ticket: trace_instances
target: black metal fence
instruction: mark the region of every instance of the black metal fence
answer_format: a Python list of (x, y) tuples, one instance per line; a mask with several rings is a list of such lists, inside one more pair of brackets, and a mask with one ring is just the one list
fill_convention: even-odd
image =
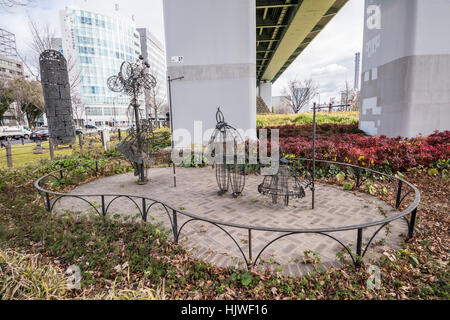
[[(420, 192), (414, 185), (399, 177), (393, 176), (370, 169), (350, 164), (321, 160), (317, 160), (318, 164), (323, 166), (332, 165), (345, 169), (349, 172), (348, 178), (354, 183), (356, 190), (360, 190), (364, 180), (381, 179), (390, 183), (390, 187), (394, 190), (395, 198), (395, 208), (398, 212), (390, 217), (380, 220), (361, 224), (330, 228), (309, 228), (305, 229), (285, 228), (276, 228), (261, 226), (232, 223), (209, 219), (183, 210), (178, 209), (165, 202), (149, 197), (121, 194), (65, 194), (50, 190), (47, 186), (49, 182), (66, 178), (72, 179), (78, 174), (89, 172), (97, 174), (109, 166), (115, 166), (119, 167), (126, 162), (122, 159), (111, 159), (109, 160), (98, 160), (55, 171), (43, 176), (35, 182), (35, 187), (43, 198), (47, 212), (51, 213), (57, 203), (62, 199), (68, 197), (76, 198), (89, 204), (99, 216), (106, 217), (111, 207), (112, 203), (121, 198), (126, 198), (134, 204), (143, 220), (147, 221), (151, 209), (156, 206), (161, 206), (167, 216), (170, 223), (174, 241), (178, 243), (182, 232), (187, 225), (195, 221), (199, 221), (213, 225), (225, 233), (234, 242), (242, 256), (248, 268), (257, 264), (263, 252), (276, 241), (296, 234), (318, 234), (329, 238), (339, 243), (349, 255), (355, 267), (359, 267), (370, 246), (377, 234), (389, 224), (398, 219), (404, 219), (408, 226), (408, 238), (413, 237), (417, 215), (417, 211), (420, 200)], [(273, 232), (274, 238), (270, 241), (255, 255), (253, 251), (252, 240), (252, 234), (256, 231)], [(235, 238), (224, 228), (234, 228), (247, 231), (248, 250), (241, 246)], [(338, 237), (343, 231), (355, 231), (356, 252), (352, 251), (350, 247), (342, 242)], [(370, 227), (377, 227), (376, 231), (370, 234), (367, 243), (363, 245), (363, 235)], [(296, 160), (307, 166), (313, 161), (308, 159), (290, 159)], [(100, 200), (99, 207), (95, 206), (91, 200), (95, 198)], [(179, 217), (183, 217), (188, 220), (179, 225)], [(79, 170), (80, 166), (84, 170)]]

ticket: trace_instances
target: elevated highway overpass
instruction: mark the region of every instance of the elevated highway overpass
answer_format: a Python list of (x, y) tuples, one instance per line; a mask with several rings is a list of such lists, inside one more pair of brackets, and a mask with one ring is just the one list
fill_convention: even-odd
[(256, 0), (256, 67), (257, 79), (260, 81), (266, 81), (275, 82), (278, 78), (326, 26), (346, 3), (349, 0)]
[(306, 48), (336, 15), (349, 0), (256, 0), (256, 76), (258, 83), (258, 93), (270, 108), (272, 105), (272, 85)]

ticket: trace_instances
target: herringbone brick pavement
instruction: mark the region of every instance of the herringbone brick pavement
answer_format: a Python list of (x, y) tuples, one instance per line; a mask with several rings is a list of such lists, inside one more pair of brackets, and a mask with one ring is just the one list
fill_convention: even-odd
[[(78, 187), (71, 193), (82, 194), (123, 194), (146, 197), (162, 201), (174, 208), (195, 214), (208, 219), (257, 227), (301, 229), (341, 227), (379, 220), (394, 213), (393, 208), (377, 198), (364, 194), (345, 191), (340, 188), (320, 183), (316, 185), (316, 208), (311, 211), (311, 196), (309, 191), (303, 199), (291, 200), (288, 207), (272, 204), (271, 198), (261, 195), (256, 190), (264, 177), (256, 175), (247, 176), (245, 189), (243, 195), (235, 200), (230, 193), (218, 197), (214, 171), (210, 168), (177, 168), (177, 188), (173, 188), (173, 176), (170, 168), (149, 169), (150, 182), (143, 186), (137, 185), (133, 174), (125, 174), (100, 179)], [(342, 250), (342, 246), (331, 238), (317, 234), (296, 234), (284, 238), (270, 245), (261, 256), (258, 268), (266, 268), (288, 275), (300, 275), (312, 270), (316, 265), (325, 268), (342, 266), (342, 262), (335, 255)], [(185, 226), (180, 237), (180, 243), (192, 252), (193, 256), (221, 266), (245, 267), (245, 263), (237, 246), (227, 234), (215, 226), (206, 222), (194, 221)], [(393, 222), (376, 236), (367, 256), (375, 257), (386, 248), (399, 248), (404, 235), (407, 231), (406, 223), (401, 219)], [(283, 233), (260, 231), (252, 231), (252, 255), (254, 260), (265, 245)], [(120, 198), (111, 203), (108, 215), (118, 214), (136, 216), (139, 212), (135, 204), (125, 198)], [(149, 211), (149, 221), (158, 222), (170, 231), (169, 217), (162, 205), (153, 205)], [(84, 212), (89, 209), (87, 204), (74, 198), (63, 198), (57, 206), (57, 210), (69, 210), (75, 212)], [(248, 230), (224, 227), (237, 242), (248, 258)], [(356, 230), (328, 233), (355, 250), (357, 234)], [(378, 227), (364, 228), (363, 238), (366, 243)], [(317, 254), (321, 261), (316, 264), (308, 263), (308, 250)], [(182, 226), (188, 219), (178, 214), (178, 227)], [(114, 198), (108, 195), (105, 199), (107, 205)], [(91, 198), (98, 204), (101, 198)]]

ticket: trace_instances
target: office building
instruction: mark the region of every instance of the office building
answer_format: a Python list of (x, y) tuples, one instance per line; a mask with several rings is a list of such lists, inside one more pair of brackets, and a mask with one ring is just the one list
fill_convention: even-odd
[(150, 73), (155, 77), (157, 84), (153, 92), (150, 90), (146, 90), (145, 95), (145, 101), (147, 113), (145, 114), (155, 117), (154, 110), (151, 109), (152, 104), (162, 105), (167, 103), (167, 94), (166, 59), (164, 45), (146, 28), (138, 28), (137, 31), (139, 32), (140, 36), (141, 51), (145, 61), (147, 61), (150, 65)]
[(24, 76), (23, 64), (17, 60), (16, 49), (16, 40), (14, 34), (4, 29), (0, 29), (0, 81), (5, 81), (12, 80), (16, 78)]
[(17, 78), (22, 77), (24, 76), (24, 72), (22, 63), (14, 59), (9, 58), (2, 55), (0, 55), (0, 81), (4, 81), (13, 80)]
[[(68, 61), (70, 77), (73, 84), (72, 95), (77, 95), (79, 103), (73, 104), (75, 120), (80, 123), (95, 125), (122, 125), (131, 124), (133, 120), (133, 114), (129, 108), (130, 97), (123, 94), (111, 92), (107, 85), (107, 79), (112, 75), (117, 74), (123, 61), (135, 62), (141, 53), (140, 44), (140, 36), (136, 29), (133, 19), (121, 15), (117, 5), (114, 11), (107, 15), (101, 13), (90, 11), (83, 6), (82, 8), (74, 7), (68, 7), (60, 13), (62, 41), (62, 52)], [(145, 117), (145, 110), (144, 97), (139, 100), (141, 104), (141, 115)]]

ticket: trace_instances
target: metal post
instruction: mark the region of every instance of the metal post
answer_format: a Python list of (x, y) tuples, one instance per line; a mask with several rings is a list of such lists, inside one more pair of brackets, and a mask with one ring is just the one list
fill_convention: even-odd
[(252, 265), (253, 265), (252, 252), (252, 230), (250, 229), (248, 229), (248, 241), (249, 249), (248, 247), (249, 253), (249, 264)]
[(409, 239), (413, 237), (415, 225), (417, 214), (417, 208), (416, 208), (412, 211), (411, 216), (409, 223), (409, 228), (408, 237)]
[(169, 103), (170, 121), (171, 141), (172, 157), (173, 175), (174, 187), (176, 187), (176, 173), (175, 164), (173, 160), (174, 154), (174, 146), (173, 127), (173, 119), (172, 121), (173, 113), (172, 108), (171, 89), (171, 79), (169, 75), (168, 78), (168, 83), (169, 99)]
[(316, 157), (316, 103), (314, 103), (313, 106), (313, 162), (312, 167), (313, 165), (312, 172), (312, 209), (316, 208), (315, 207), (315, 177)]
[(101, 197), (102, 209), (102, 214), (104, 218), (106, 215), (105, 201), (105, 197), (103, 194)]
[(176, 80), (180, 80), (184, 78), (184, 76), (172, 79), (170, 78), (172, 77), (168, 76), (168, 83), (169, 103), (169, 109), (170, 115), (169, 113), (170, 121), (171, 139), (172, 157), (173, 175), (174, 183), (174, 187), (176, 187), (176, 175), (175, 162), (173, 161), (174, 151), (174, 146), (173, 127), (173, 110), (172, 106), (171, 89), (171, 82)]
[(177, 218), (177, 214), (176, 210), (173, 210), (173, 229), (174, 239), (175, 243), (178, 243), (178, 227)]
[[(142, 144), (140, 132), (141, 132), (139, 113), (139, 106), (140, 106), (137, 100), (138, 97), (136, 93), (136, 90), (134, 90), (133, 107), (134, 107), (135, 115), (136, 127), (136, 131), (138, 146), (138, 150), (142, 150)], [(145, 172), (145, 167), (143, 162), (141, 163), (137, 163), (139, 178), (139, 184), (144, 184), (146, 183)]]
[(121, 141), (121, 130), (119, 127), (118, 132), (118, 140)]
[(358, 230), (357, 237), (357, 246), (356, 251), (357, 255), (356, 260), (356, 265), (358, 268), (361, 264), (362, 254), (362, 243), (363, 229), (359, 228)]
[(79, 134), (78, 137), (79, 142), (80, 152), (82, 152), (83, 142), (83, 138), (82, 134)]
[(357, 169), (356, 178), (356, 188), (359, 189), (360, 185), (360, 168)]
[(144, 198), (142, 198), (142, 217), (145, 223), (147, 220), (147, 216), (146, 203), (146, 199)]
[(11, 145), (9, 142), (6, 146), (6, 150), (7, 166), (8, 168), (12, 168), (13, 167), (12, 160), (12, 154)]
[(50, 139), (49, 137), (49, 144), (50, 158), (53, 162), (54, 159), (54, 147), (52, 141), (51, 137)]
[(396, 208), (397, 210), (400, 206), (401, 197), (402, 191), (402, 187), (403, 181), (399, 180), (398, 188), (397, 192), (396, 203)]
[(46, 209), (49, 214), (51, 211), (51, 204), (49, 194), (48, 192), (45, 193), (46, 197)]

